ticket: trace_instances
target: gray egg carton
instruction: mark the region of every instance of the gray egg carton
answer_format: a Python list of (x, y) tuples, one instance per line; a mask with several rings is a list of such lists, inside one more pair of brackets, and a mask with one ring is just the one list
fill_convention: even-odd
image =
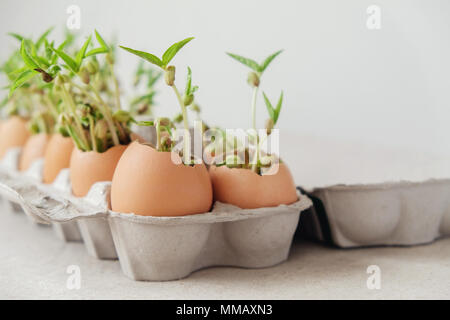
[(431, 179), (423, 182), (396, 182), (365, 185), (339, 185), (315, 189), (307, 193), (314, 203), (313, 207), (302, 215), (299, 230), (301, 234), (344, 248), (387, 245), (409, 246), (429, 243), (437, 239), (450, 235), (450, 180), (444, 179)]
[[(5, 184), (1, 182), (8, 181), (13, 182), (17, 180), (21, 183), (25, 182), (26, 185), (32, 186), (36, 184), (42, 184), (43, 159), (35, 160), (27, 171), (23, 172), (19, 172), (18, 167), (18, 163), (22, 148), (11, 148), (5, 155), (0, 163), (0, 188), (5, 195), (4, 197), (13, 212), (20, 212), (24, 211), (33, 223), (50, 223), (40, 219), (24, 206), (22, 202), (18, 200), (18, 195)], [(72, 241), (82, 241), (80, 232), (76, 222), (71, 221), (64, 223), (52, 223), (53, 228), (57, 237), (62, 240), (67, 242)], [(68, 179), (68, 169), (62, 171), (56, 179), (53, 185), (55, 189), (58, 189), (62, 192), (67, 192), (70, 188), (70, 182)]]
[(135, 280), (159, 281), (180, 279), (199, 269), (214, 266), (232, 266), (250, 268), (261, 268), (275, 265), (287, 259), (292, 239), (298, 223), (300, 212), (310, 207), (312, 203), (308, 197), (299, 193), (299, 201), (293, 204), (269, 208), (243, 209), (230, 205), (216, 202), (211, 212), (178, 217), (154, 217), (120, 213), (109, 210), (111, 182), (100, 182), (93, 185), (86, 197), (78, 198), (67, 192), (68, 172), (63, 170), (53, 185), (47, 185), (30, 181), (30, 175), (18, 175), (0, 178), (0, 193), (22, 206), (26, 212), (40, 222), (65, 224), (71, 222), (78, 222), (83, 239), (89, 253), (96, 257), (113, 259), (118, 256), (124, 274)]
[[(10, 151), (6, 153), (4, 157), (0, 163), (0, 168), (3, 168), (3, 171), (0, 170), (0, 178), (5, 175), (6, 175), (8, 171), (16, 171), (18, 167), (18, 159), (22, 149), (21, 147), (15, 147), (10, 149)], [(6, 198), (2, 197), (2, 201), (5, 203), (5, 207), (8, 212), (15, 213), (22, 213), (23, 211), (20, 205), (14, 202), (10, 201)]]

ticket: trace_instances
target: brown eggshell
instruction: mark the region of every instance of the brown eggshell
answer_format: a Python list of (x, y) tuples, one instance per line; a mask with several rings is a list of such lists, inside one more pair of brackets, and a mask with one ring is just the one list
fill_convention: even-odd
[(65, 137), (60, 134), (53, 134), (50, 139), (47, 146), (44, 156), (43, 183), (52, 183), (55, 179), (61, 170), (65, 168), (69, 168), (71, 155), (72, 151), (74, 147), (74, 143), (70, 137)]
[(222, 202), (232, 204), (241, 208), (247, 209), (277, 206), (281, 204), (292, 204), (298, 200), (296, 189), (292, 176), (288, 168), (285, 164), (280, 164), (277, 173), (272, 175), (259, 175), (248, 169), (210, 166), (209, 171), (213, 185), (214, 195), (214, 200)]
[(30, 136), (30, 133), (27, 127), (27, 121), (19, 116), (12, 116), (7, 120), (3, 122), (0, 128), (0, 158), (2, 158), (10, 148), (16, 147), (20, 147), (24, 146), (27, 140)]
[(34, 161), (40, 158), (43, 158), (45, 153), (46, 148), (50, 139), (50, 135), (42, 133), (36, 134), (30, 136), (25, 144), (19, 159), (19, 171), (23, 171), (27, 170)]
[(75, 147), (72, 152), (70, 163), (70, 175), (72, 186), (72, 191), (75, 196), (82, 197), (86, 195), (94, 183), (105, 181), (111, 181), (117, 164), (120, 158), (127, 147), (123, 145), (119, 145), (113, 147), (102, 153), (94, 152), (95, 151), (84, 152)]
[[(112, 209), (117, 212), (128, 213), (150, 216), (180, 216), (208, 212), (212, 204), (212, 187), (208, 172), (204, 164), (189, 166), (172, 163), (171, 152), (159, 152), (147, 145), (133, 142), (124, 153), (117, 166), (112, 183), (111, 197)], [(174, 155), (180, 160), (178, 155)]]

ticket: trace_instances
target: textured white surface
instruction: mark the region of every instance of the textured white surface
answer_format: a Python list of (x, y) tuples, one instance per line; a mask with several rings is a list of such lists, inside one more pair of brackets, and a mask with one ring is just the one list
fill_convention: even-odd
[[(24, 214), (14, 214), (6, 212), (2, 203), (0, 213), (2, 221), (0, 225), (0, 298), (18, 299), (22, 298), (37, 299), (101, 299), (105, 298), (132, 299), (275, 299), (341, 298), (374, 299), (450, 298), (450, 239), (444, 239), (430, 245), (408, 248), (381, 248), (342, 250), (324, 247), (314, 243), (298, 242), (294, 244), (288, 262), (268, 269), (250, 270), (234, 268), (212, 268), (196, 272), (186, 279), (167, 282), (135, 282), (122, 275), (118, 261), (100, 261), (88, 255), (82, 243), (64, 243), (58, 240), (50, 228), (31, 224)], [(366, 286), (367, 274), (367, 266), (377, 264), (381, 269), (382, 290), (368, 290)], [(82, 278), (80, 290), (69, 290), (65, 287), (68, 276), (66, 272), (68, 265), (78, 265), (81, 269)]]

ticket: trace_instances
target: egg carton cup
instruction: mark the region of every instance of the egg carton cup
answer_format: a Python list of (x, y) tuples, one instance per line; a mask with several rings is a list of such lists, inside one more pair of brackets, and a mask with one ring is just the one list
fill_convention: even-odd
[(114, 212), (109, 209), (111, 182), (101, 182), (94, 184), (85, 198), (78, 198), (66, 193), (58, 192), (54, 185), (49, 186), (40, 184), (30, 185), (23, 179), (19, 181), (8, 181), (8, 188), (13, 190), (22, 206), (38, 219), (49, 222), (66, 223), (70, 221), (79, 221), (81, 233), (89, 232), (91, 239), (86, 241), (87, 237), (83, 237), (86, 243), (92, 242), (95, 249), (99, 251), (99, 245), (107, 247), (112, 251), (108, 238), (100, 234), (98, 230), (102, 229), (106, 232), (104, 223), (99, 227), (95, 225), (99, 220), (109, 224), (113, 240), (112, 244), (116, 251), (124, 274), (131, 279), (152, 281), (173, 280), (182, 278), (199, 269), (215, 266), (231, 266), (249, 268), (260, 268), (273, 266), (287, 259), (292, 239), (298, 223), (300, 212), (310, 207), (312, 203), (308, 197), (299, 193), (299, 200), (294, 204), (268, 208), (250, 209), (243, 209), (230, 205), (216, 202), (211, 212), (186, 216), (170, 217), (156, 217)]
[[(34, 213), (34, 209), (40, 207), (32, 200), (39, 197), (39, 191), (36, 186), (42, 186), (42, 188), (48, 187), (42, 183), (43, 159), (39, 159), (33, 162), (28, 170), (21, 172), (18, 169), (18, 164), (21, 151), (21, 148), (11, 148), (5, 155), (0, 164), (0, 194), (11, 206), (22, 209), (32, 222), (43, 224), (50, 224), (48, 220), (42, 218)], [(58, 238), (64, 241), (81, 241), (81, 235), (76, 222), (60, 223), (56, 222), (52, 224)], [(63, 169), (55, 180), (51, 187), (59, 192), (66, 192), (70, 191), (70, 185), (68, 169)]]
[[(9, 150), (0, 162), (0, 174), (2, 173), (1, 169), (6, 170), (4, 171), (11, 170), (17, 170), (18, 164), (18, 159), (22, 149), (22, 147), (14, 147)], [(11, 201), (4, 197), (1, 197), (2, 202), (4, 202), (6, 211), (13, 213), (24, 213), (20, 205), (12, 201)], [(0, 177), (1, 180), (1, 174)]]
[(387, 245), (406, 246), (425, 244), (450, 234), (450, 180), (444, 179), (431, 179), (423, 182), (397, 182), (366, 185), (339, 185), (315, 189), (310, 192), (303, 191), (312, 199), (314, 206), (302, 215), (299, 230), (301, 234), (344, 248)]

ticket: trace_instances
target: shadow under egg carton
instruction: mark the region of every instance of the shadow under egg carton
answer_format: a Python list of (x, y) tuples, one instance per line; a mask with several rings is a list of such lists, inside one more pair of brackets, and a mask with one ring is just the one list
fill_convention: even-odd
[[(78, 198), (71, 195), (58, 193), (54, 187), (38, 184), (31, 186), (23, 182), (8, 186), (18, 195), (17, 200), (38, 219), (55, 222), (79, 221), (85, 245), (91, 244), (91, 250), (104, 255), (117, 253), (123, 273), (128, 277), (135, 280), (158, 281), (180, 279), (199, 269), (215, 266), (232, 266), (250, 268), (261, 268), (275, 265), (287, 259), (293, 236), (297, 227), (300, 212), (310, 207), (312, 203), (308, 197), (299, 193), (299, 201), (293, 204), (269, 208), (249, 209), (242, 209), (234, 206), (216, 202), (211, 212), (186, 216), (170, 217), (154, 217), (108, 211), (111, 182), (100, 182), (93, 185), (86, 197)], [(111, 241), (106, 235), (109, 231), (112, 236)]]
[(444, 179), (432, 179), (422, 182), (397, 182), (366, 185), (339, 185), (315, 189), (310, 192), (306, 192), (315, 205), (302, 215), (299, 230), (299, 234), (343, 248), (390, 245), (405, 246), (417, 245), (429, 243), (439, 238), (450, 235), (450, 180)]
[[(29, 208), (23, 206), (24, 200), (21, 201), (20, 196), (16, 191), (8, 186), (21, 185), (22, 188), (32, 188), (37, 184), (42, 184), (43, 159), (36, 160), (31, 165), (29, 169), (24, 172), (18, 171), (18, 164), (21, 151), (22, 148), (11, 148), (5, 155), (0, 164), (0, 192), (7, 203), (16, 212), (24, 212), (33, 223), (47, 224), (50, 222), (37, 218), (36, 215), (32, 214)], [(53, 228), (57, 237), (64, 241), (82, 241), (81, 236), (76, 222), (69, 222), (65, 223), (52, 223)], [(52, 186), (62, 192), (67, 191), (68, 170), (66, 169), (61, 171)], [(70, 181), (68, 187), (70, 191)]]

